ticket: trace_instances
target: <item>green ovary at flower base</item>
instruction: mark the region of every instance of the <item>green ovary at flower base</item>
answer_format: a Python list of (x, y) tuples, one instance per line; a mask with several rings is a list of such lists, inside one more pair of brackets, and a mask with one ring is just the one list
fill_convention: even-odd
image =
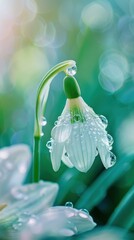
[(67, 76), (64, 80), (64, 90), (67, 97), (66, 104), (62, 113), (54, 127), (51, 132), (51, 138), (47, 145), (50, 151), (52, 164), (54, 171), (56, 171), (60, 168), (61, 160), (69, 167), (74, 167), (82, 172), (87, 172), (93, 164), (95, 157), (99, 154), (106, 169), (114, 165), (116, 161), (115, 155), (110, 151), (112, 148), (113, 138), (107, 133), (106, 129), (107, 123), (107, 119), (103, 116), (99, 116), (94, 112), (92, 108), (87, 105), (82, 98), (78, 84), (76, 80), (73, 76)]

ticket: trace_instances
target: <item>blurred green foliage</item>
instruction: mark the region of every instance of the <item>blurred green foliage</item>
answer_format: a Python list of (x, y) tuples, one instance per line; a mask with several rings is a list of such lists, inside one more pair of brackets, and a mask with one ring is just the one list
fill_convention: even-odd
[[(106, 116), (109, 122), (108, 131), (114, 138), (114, 152), (117, 157), (117, 161), (128, 161), (123, 169), (123, 173), (115, 177), (120, 171), (121, 163), (117, 163), (112, 169), (105, 171), (98, 156), (93, 166), (86, 174), (80, 173), (74, 169), (68, 169), (64, 166), (56, 173), (53, 172), (48, 151), (46, 147), (46, 143), (50, 137), (50, 133), (54, 123), (64, 107), (65, 102), (65, 98), (62, 87), (62, 81), (64, 74), (59, 75), (52, 84), (46, 111), (47, 124), (44, 128), (44, 135), (41, 142), (41, 175), (42, 179), (53, 181), (57, 181), (61, 186), (59, 195), (57, 199), (57, 204), (63, 204), (67, 201), (70, 201), (82, 208), (81, 198), (87, 204), (83, 207), (91, 210), (91, 214), (96, 222), (102, 225), (106, 223), (114, 210), (134, 183), (134, 105), (134, 73), (133, 69), (134, 61), (134, 1), (96, 0), (92, 1), (88, 0), (80, 1), (71, 0), (65, 1), (59, 0), (55, 1), (49, 0), (23, 0), (2, 0), (0, 3), (0, 22), (1, 26), (0, 41), (1, 45), (0, 66), (1, 70), (0, 83), (0, 147), (20, 143), (27, 143), (32, 149), (33, 139), (33, 130), (35, 103), (37, 87), (44, 74), (53, 66), (61, 61), (68, 59), (76, 60), (78, 69), (76, 77), (80, 85), (84, 100), (94, 109), (97, 114), (102, 114)], [(110, 177), (111, 183), (106, 185), (105, 194), (90, 207), (90, 197), (92, 202), (92, 196), (87, 198), (88, 189), (93, 189), (94, 186), (105, 174)], [(130, 230), (134, 230), (134, 221), (131, 225)], [(104, 181), (100, 188), (103, 192)], [(98, 197), (96, 192), (94, 198)]]

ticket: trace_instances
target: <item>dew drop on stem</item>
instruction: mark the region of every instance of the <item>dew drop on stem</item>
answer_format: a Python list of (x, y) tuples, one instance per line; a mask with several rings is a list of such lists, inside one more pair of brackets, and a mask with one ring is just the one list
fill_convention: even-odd
[(67, 75), (74, 76), (76, 74), (77, 70), (77, 69), (76, 65), (73, 66), (66, 69), (66, 73)]
[(45, 117), (42, 117), (41, 125), (44, 126), (47, 124), (47, 121)]

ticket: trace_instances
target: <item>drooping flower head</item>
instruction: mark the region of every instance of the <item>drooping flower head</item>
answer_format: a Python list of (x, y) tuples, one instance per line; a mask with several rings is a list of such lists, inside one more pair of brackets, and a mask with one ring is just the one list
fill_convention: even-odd
[(115, 155), (110, 151), (112, 148), (113, 138), (108, 134), (106, 130), (107, 124), (107, 119), (103, 116), (98, 116), (93, 110), (93, 109), (86, 104), (81, 96), (80, 88), (76, 80), (73, 76), (66, 76), (64, 80), (64, 89), (67, 99), (64, 109), (62, 113), (51, 132), (51, 138), (47, 145), (50, 151), (52, 164), (54, 171), (58, 171), (62, 160), (68, 167), (74, 167), (82, 172), (87, 172), (91, 167), (94, 161), (96, 156), (99, 154), (103, 164), (106, 169), (114, 165), (116, 161)]

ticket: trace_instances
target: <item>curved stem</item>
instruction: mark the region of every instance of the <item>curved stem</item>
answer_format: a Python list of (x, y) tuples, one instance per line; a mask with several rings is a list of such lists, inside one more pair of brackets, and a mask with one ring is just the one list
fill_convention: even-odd
[(40, 143), (40, 139), (42, 135), (42, 116), (45, 109), (46, 104), (49, 92), (49, 88), (52, 81), (55, 76), (62, 71), (66, 72), (67, 69), (72, 67), (76, 66), (76, 65), (75, 61), (71, 60), (67, 60), (58, 64), (49, 71), (48, 72), (43, 78), (39, 86), (37, 93), (36, 103), (35, 116), (34, 136), (34, 144), (33, 157), (34, 161), (33, 166), (33, 181), (35, 182), (39, 181), (40, 177), (40, 164), (39, 153), (40, 155), (39, 149)]

